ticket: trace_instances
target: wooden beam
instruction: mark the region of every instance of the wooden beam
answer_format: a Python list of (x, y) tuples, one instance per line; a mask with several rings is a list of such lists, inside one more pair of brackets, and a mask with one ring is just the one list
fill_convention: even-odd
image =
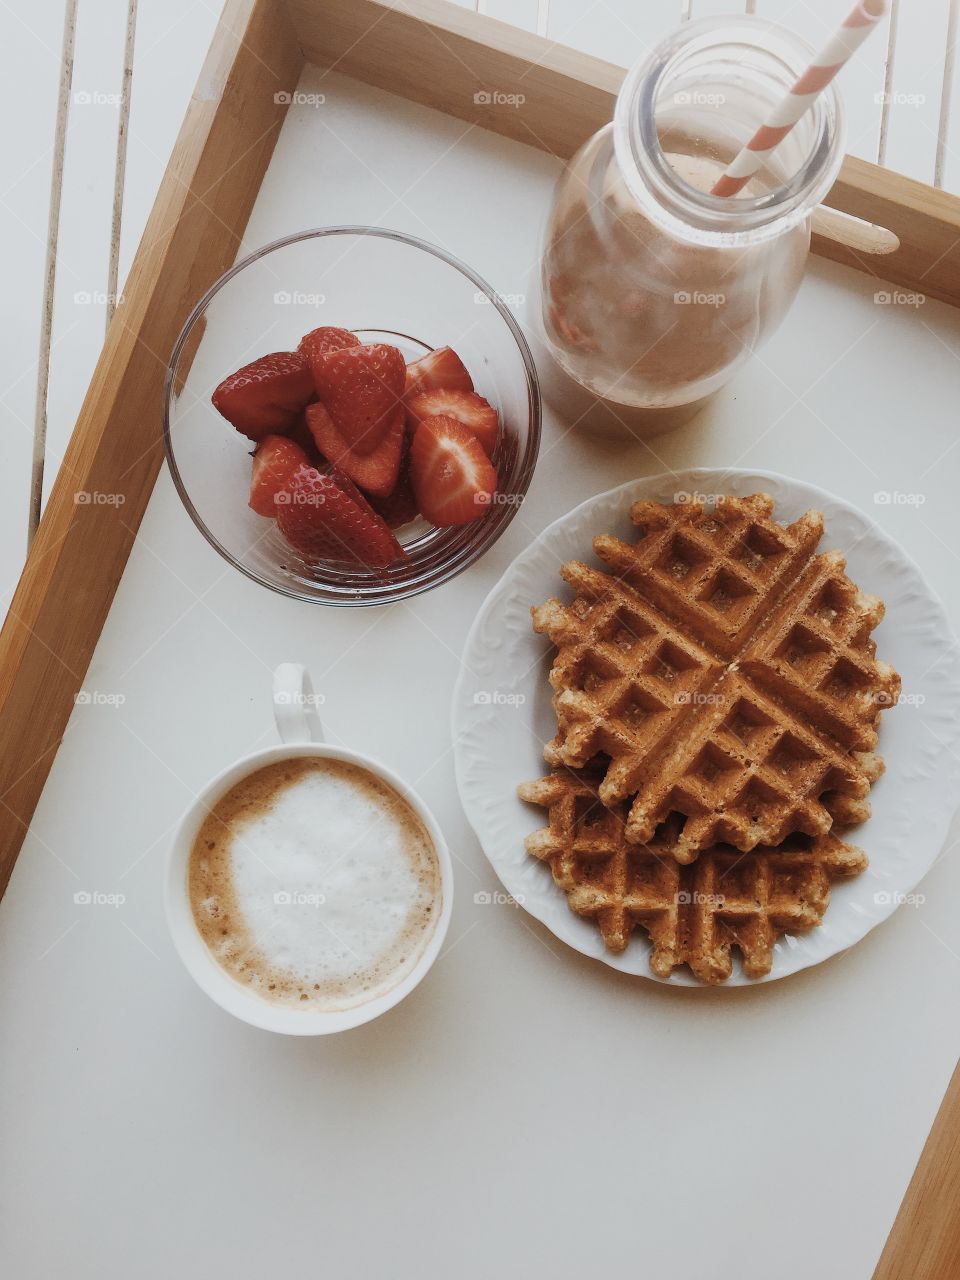
[(0, 636), (0, 893), (7, 883), (115, 593), (162, 458), (161, 404), (166, 362), (180, 328), (198, 298), (233, 261), (287, 108), (273, 96), (294, 90), (302, 68), (302, 56), (284, 10), (277, 0), (228, 0), (155, 203), (83, 406)]
[(874, 1274), (874, 1280), (952, 1280), (960, 1274), (960, 1070), (955, 1071)]

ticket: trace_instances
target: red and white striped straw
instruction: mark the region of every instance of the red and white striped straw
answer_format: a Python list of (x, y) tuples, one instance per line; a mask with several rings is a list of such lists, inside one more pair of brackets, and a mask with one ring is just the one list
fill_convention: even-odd
[(860, 46), (886, 12), (886, 0), (860, 0), (811, 64), (776, 107), (767, 121), (741, 150), (712, 188), (711, 194), (719, 196), (735, 196), (762, 166), (771, 151), (775, 149)]

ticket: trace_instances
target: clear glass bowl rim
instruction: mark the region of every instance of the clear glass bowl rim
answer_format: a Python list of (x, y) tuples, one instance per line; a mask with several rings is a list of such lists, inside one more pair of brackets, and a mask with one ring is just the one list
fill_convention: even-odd
[(464, 262), (441, 247), (405, 232), (360, 224), (342, 224), (299, 231), (269, 242), (235, 263), (212, 284), (193, 307), (180, 332), (168, 360), (163, 387), (163, 435), (165, 458), (175, 487), (188, 515), (209, 544), (230, 564), (249, 579), (284, 596), (314, 604), (338, 607), (369, 607), (409, 599), (446, 582), (470, 566), (498, 540), (517, 513), (519, 503), (500, 504), (483, 523), (481, 530), (491, 524), (490, 537), (479, 536), (446, 564), (411, 583), (384, 587), (376, 595), (360, 594), (337, 598), (322, 597), (268, 580), (238, 560), (211, 532), (190, 498), (178, 468), (171, 438), (170, 406), (174, 380), (179, 360), (193, 329), (215, 296), (242, 270), (272, 252), (308, 240), (340, 235), (365, 236), (398, 242), (427, 253), (445, 262), (481, 290), (498, 312), (516, 342), (523, 365), (527, 389), (529, 414), (527, 439), (517, 466), (517, 474), (511, 492), (524, 496), (529, 487), (539, 450), (542, 421), (542, 408), (539, 381), (530, 347), (515, 317), (491, 286)]

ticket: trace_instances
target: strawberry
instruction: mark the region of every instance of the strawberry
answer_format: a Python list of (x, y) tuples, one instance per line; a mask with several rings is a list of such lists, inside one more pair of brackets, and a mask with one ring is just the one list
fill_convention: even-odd
[(295, 443), (304, 451), (310, 464), (320, 469), (324, 461), (311, 432), (304, 412), (298, 418), (294, 426), (290, 428), (286, 434), (289, 439)]
[(310, 465), (307, 455), (298, 444), (284, 436), (269, 435), (261, 441), (254, 456), (249, 504), (254, 511), (263, 516), (272, 517), (276, 515), (276, 495), (301, 465)]
[(419, 515), (419, 506), (413, 490), (410, 472), (410, 440), (406, 436), (397, 481), (391, 493), (384, 497), (370, 497), (371, 505), (393, 530), (410, 522)]
[[(332, 476), (339, 487), (363, 510), (374, 516), (379, 516), (388, 524), (391, 529), (398, 527), (397, 523), (392, 523), (387, 518), (382, 509), (390, 504), (399, 487), (395, 488), (394, 493), (385, 498), (369, 497), (363, 493), (346, 474), (337, 468), (328, 465), (325, 472)], [(406, 481), (409, 488), (409, 472), (407, 471)], [(415, 515), (420, 513), (415, 510)], [(412, 499), (412, 487), (410, 491)]]
[(280, 531), (290, 544), (310, 563), (326, 560), (346, 561), (369, 569), (384, 568), (405, 554), (387, 525), (354, 490), (352, 495), (337, 483), (336, 475), (323, 474), (311, 466), (300, 466), (280, 494), (286, 500), (277, 502), (277, 521)]
[(385, 496), (391, 492), (396, 484), (404, 438), (405, 411), (402, 404), (397, 403), (375, 449), (363, 451), (358, 450), (337, 426), (324, 405), (318, 402), (307, 407), (306, 421), (318, 450), (334, 466), (340, 469), (361, 488), (374, 495)]
[(416, 395), (427, 390), (441, 388), (471, 392), (474, 388), (470, 375), (457, 354), (449, 347), (442, 347), (431, 351), (416, 361), (408, 365), (406, 371), (405, 396)]
[(498, 439), (499, 420), (497, 411), (482, 397), (472, 392), (446, 389), (434, 389), (422, 393), (407, 400), (407, 409), (411, 425), (414, 429), (423, 421), (430, 417), (445, 416), (454, 418), (465, 425), (476, 435), (488, 457), (492, 457)]
[(497, 488), (497, 474), (474, 434), (460, 422), (448, 415), (426, 419), (417, 427), (411, 447), (411, 476), (420, 511), (425, 519), (440, 527), (465, 524), (486, 514)]
[(321, 364), (325, 356), (332, 351), (360, 346), (360, 340), (348, 330), (330, 326), (323, 326), (309, 332), (300, 341), (296, 350), (306, 361), (312, 372)]
[(280, 352), (267, 355), (241, 368), (220, 383), (212, 394), (212, 402), (216, 408), (237, 430), (257, 442), (267, 435), (281, 433), (294, 424), (303, 407), (315, 396), (312, 375), (302, 355), (290, 352)]
[(316, 389), (344, 443), (358, 453), (369, 453), (377, 448), (393, 419), (404, 385), (405, 366), (399, 349), (386, 344), (368, 344), (328, 352), (313, 364), (313, 372)]

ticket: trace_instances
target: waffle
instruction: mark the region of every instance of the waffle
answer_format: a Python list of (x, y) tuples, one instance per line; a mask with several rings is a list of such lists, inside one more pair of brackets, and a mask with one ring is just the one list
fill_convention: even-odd
[(741, 952), (743, 973), (760, 978), (771, 970), (774, 943), (780, 934), (806, 932), (820, 924), (828, 904), (832, 880), (857, 874), (868, 864), (864, 854), (831, 834), (810, 838), (793, 836), (777, 848), (763, 848), (745, 854), (721, 845), (702, 852), (694, 864), (682, 865), (672, 854), (679, 824), (675, 816), (645, 845), (626, 840), (626, 803), (608, 809), (598, 798), (598, 776), (561, 770), (550, 776), (518, 787), (520, 798), (548, 809), (550, 825), (527, 836), (526, 847), (533, 856), (547, 863), (574, 913), (596, 922), (608, 950), (618, 954), (626, 948), (636, 925), (644, 927), (651, 941), (650, 968), (663, 979), (684, 963), (700, 981), (716, 984), (731, 976), (733, 948)]
[(723, 499), (709, 513), (698, 501), (674, 505), (636, 502), (630, 515), (641, 536), (633, 546), (609, 535), (595, 538), (594, 548), (609, 572), (572, 560), (560, 572), (576, 592), (570, 605), (555, 598), (532, 610), (535, 631), (547, 634), (558, 648), (550, 674), (559, 732), (544, 752), (549, 765), (575, 768), (603, 764), (600, 798), (610, 806), (632, 797), (626, 832), (630, 841), (647, 844), (672, 813), (682, 816), (674, 856), (690, 863), (700, 851), (724, 842), (745, 853), (761, 845), (776, 846), (792, 834), (825, 835), (836, 821), (843, 829), (869, 817), (868, 791), (884, 767), (876, 751), (879, 711), (897, 701), (901, 684), (895, 670), (876, 659), (872, 632), (884, 614), (881, 600), (863, 594), (845, 575), (840, 552), (817, 553), (824, 519), (815, 511), (784, 527), (772, 519), (773, 501), (766, 495)]

